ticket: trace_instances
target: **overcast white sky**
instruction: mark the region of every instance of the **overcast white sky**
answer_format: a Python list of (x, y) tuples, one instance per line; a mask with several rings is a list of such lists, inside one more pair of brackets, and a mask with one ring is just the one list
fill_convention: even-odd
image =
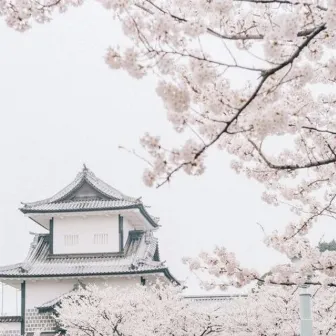
[[(161, 101), (156, 97), (154, 80), (135, 81), (123, 72), (109, 70), (102, 59), (108, 46), (122, 41), (123, 37), (117, 23), (113, 22), (112, 15), (97, 4), (89, 4), (56, 17), (52, 23), (36, 26), (29, 32), (23, 34), (10, 30), (1, 20), (0, 27), (0, 93), (1, 120), (0, 127), (1, 165), (0, 212), (0, 265), (18, 262), (24, 259), (32, 239), (28, 232), (42, 230), (17, 210), (21, 201), (33, 201), (53, 195), (72, 180), (85, 162), (94, 173), (111, 185), (132, 196), (143, 196), (144, 201), (151, 206), (151, 213), (160, 217), (162, 226), (159, 234), (161, 254), (175, 276), (182, 280), (188, 278), (188, 273), (180, 261), (183, 256), (193, 256), (203, 249), (210, 249), (216, 244), (223, 245), (236, 252), (247, 265), (264, 269), (280, 258), (277, 254), (265, 248), (261, 242), (263, 235), (257, 221), (268, 231), (285, 224), (289, 217), (286, 209), (268, 208), (260, 199), (261, 187), (256, 183), (234, 173), (229, 167), (229, 157), (224, 153), (215, 151), (209, 155), (207, 172), (201, 177), (189, 177), (183, 174), (177, 175), (172, 183), (158, 190), (145, 187), (141, 178), (145, 163), (118, 148), (118, 144), (131, 148), (139, 148), (138, 139), (146, 131), (161, 135), (169, 142), (175, 135), (167, 121)], [(328, 237), (336, 237), (336, 231), (327, 220), (314, 233), (315, 241), (326, 231)], [(195, 282), (190, 281), (190, 291), (199, 292)]]

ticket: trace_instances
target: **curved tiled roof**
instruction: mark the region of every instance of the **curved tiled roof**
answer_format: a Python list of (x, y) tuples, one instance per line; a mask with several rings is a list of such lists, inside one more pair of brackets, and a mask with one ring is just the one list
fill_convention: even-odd
[[(135, 206), (133, 202), (122, 200), (75, 200), (73, 201), (68, 201), (48, 203), (40, 204), (33, 206), (33, 211), (56, 211), (54, 212), (65, 210), (78, 210), (85, 209), (85, 210), (96, 209), (122, 208)], [(22, 209), (25, 210), (25, 208)]]
[[(146, 209), (139, 198), (134, 198), (127, 196), (95, 176), (94, 173), (84, 166), (83, 170), (77, 174), (76, 178), (67, 186), (52, 197), (40, 201), (29, 203), (22, 203), (25, 205), (19, 209), (26, 214), (43, 213), (88, 211), (111, 210), (116, 210), (137, 208), (153, 227), (157, 227), (159, 219), (148, 214)], [(83, 196), (79, 197), (73, 197), (78, 190), (85, 185), (87, 185), (95, 191), (96, 195), (88, 197)]]
[(107, 197), (113, 200), (123, 200), (134, 204), (139, 202), (137, 198), (133, 198), (125, 195), (118, 190), (109, 185), (94, 175), (95, 174), (84, 165), (83, 171), (79, 172), (73, 181), (68, 185), (60, 191), (53, 196), (49, 198), (35, 202), (29, 203), (24, 203), (25, 207), (33, 207), (51, 203), (59, 202), (65, 199), (76, 190), (85, 182), (86, 182), (101, 193)]
[(130, 231), (123, 254), (102, 254), (60, 255), (50, 255), (49, 234), (36, 235), (32, 244), (29, 252), (24, 262), (17, 264), (0, 268), (0, 278), (12, 278), (49, 277), (102, 275), (135, 274), (163, 272), (169, 274), (167, 268), (163, 262), (159, 261), (154, 261), (154, 254), (158, 242), (151, 232), (135, 231)]

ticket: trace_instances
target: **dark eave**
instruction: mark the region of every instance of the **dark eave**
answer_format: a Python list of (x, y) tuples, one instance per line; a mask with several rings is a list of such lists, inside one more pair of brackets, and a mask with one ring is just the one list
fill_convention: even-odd
[(142, 204), (136, 204), (138, 205), (133, 205), (120, 207), (106, 208), (98, 208), (100, 209), (94, 208), (78, 209), (52, 210), (54, 211), (46, 210), (37, 210), (26, 208), (21, 208), (19, 209), (22, 213), (27, 214), (34, 214), (34, 213), (38, 214), (45, 213), (45, 214), (52, 213), (66, 213), (83, 212), (104, 211), (108, 211), (115, 210), (113, 211), (132, 209), (139, 209), (140, 213), (146, 218), (151, 225), (155, 228), (159, 227), (159, 226), (148, 213)]
[(174, 284), (178, 286), (181, 286), (181, 284), (170, 272), (168, 268), (166, 268), (162, 270), (163, 273), (167, 278), (169, 280)]
[(142, 274), (148, 274), (163, 273), (168, 279), (172, 281), (177, 282), (177, 281), (170, 273), (167, 268), (161, 268), (163, 269), (143, 270), (137, 271), (136, 269), (125, 272), (117, 272), (95, 273), (81, 273), (75, 274), (77, 273), (63, 274), (38, 274), (28, 275), (24, 273), (19, 275), (1, 274), (0, 278), (9, 278), (14, 279), (18, 278), (22, 279), (45, 278), (65, 278), (63, 277), (70, 278), (86, 277), (107, 276), (122, 276)]
[(145, 209), (143, 205), (141, 204), (137, 206), (139, 207), (138, 208), (143, 216), (149, 221), (152, 226), (156, 228), (156, 227), (160, 227), (159, 226), (148, 213)]

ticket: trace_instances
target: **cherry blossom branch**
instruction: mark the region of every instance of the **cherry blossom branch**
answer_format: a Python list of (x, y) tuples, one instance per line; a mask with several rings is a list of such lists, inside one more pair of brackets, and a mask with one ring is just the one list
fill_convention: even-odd
[(133, 155), (134, 155), (146, 163), (151, 166), (153, 166), (153, 164), (148, 160), (138, 154), (137, 153), (134, 149), (132, 150), (130, 150), (124, 147), (119, 145), (118, 148), (126, 151), (127, 152), (132, 154)]
[[(273, 285), (286, 286), (298, 286), (298, 284), (293, 282), (280, 282), (270, 281), (269, 283)], [(302, 284), (302, 285), (315, 286), (323, 286), (323, 284), (321, 282), (317, 281), (318, 282), (311, 281), (307, 281)], [(330, 287), (336, 287), (336, 283), (328, 283), (327, 286)], [(263, 283), (267, 283), (265, 280), (261, 279), (255, 279)]]
[(37, 1), (34, 2), (40, 6), (42, 7), (40, 8), (50, 8), (58, 5), (63, 0), (56, 0), (56, 1), (50, 4), (43, 4)]
[[(315, 131), (321, 133), (328, 133), (334, 135), (336, 135), (336, 131), (332, 131), (324, 129), (320, 129), (315, 127), (309, 126), (302, 126), (303, 129), (306, 129), (311, 131)], [(291, 125), (289, 126), (293, 126), (295, 125)]]
[[(195, 160), (199, 157), (210, 147), (220, 139), (223, 134), (227, 132), (230, 126), (238, 119), (240, 115), (249, 105), (257, 96), (260, 90), (269, 77), (273, 75), (288, 65), (292, 64), (294, 60), (298, 57), (303, 49), (321, 32), (326, 29), (326, 24), (322, 24), (318, 27), (317, 27), (287, 60), (277, 66), (263, 72), (261, 81), (259, 83), (252, 94), (243, 105), (239, 108), (237, 113), (228, 121), (223, 129), (209, 142), (203, 146), (202, 146), (200, 150), (196, 152), (192, 161), (182, 163), (169, 172), (166, 177), (164, 181), (158, 184), (157, 187), (158, 188), (168, 182), (173, 175), (183, 167), (187, 165), (192, 165)], [(284, 165), (284, 166), (272, 164), (264, 155), (250, 139), (250, 142), (255, 148), (258, 151), (260, 155), (270, 168), (279, 169), (301, 169), (319, 165), (328, 164), (336, 162), (336, 158), (322, 161), (313, 166), (311, 163), (301, 167), (298, 165)]]
[(336, 194), (334, 194), (331, 198), (327, 205), (315, 214), (314, 214), (305, 221), (301, 227), (296, 230), (291, 236), (287, 237), (285, 237), (285, 240), (287, 240), (291, 239), (301, 232), (308, 224), (310, 222), (321, 215), (330, 208), (334, 200), (335, 200)]
[[(215, 37), (228, 40), (262, 40), (265, 36), (262, 34), (224, 34), (217, 31), (207, 26), (207, 32)], [(163, 14), (170, 16), (179, 22), (188, 22), (188, 20), (173, 14), (169, 13), (162, 8), (157, 5), (151, 0), (144, 0), (156, 9)], [(303, 30), (298, 32), (297, 37), (304, 37), (309, 35), (313, 32), (315, 28), (311, 28), (313, 29), (309, 29)], [(134, 4), (139, 8), (145, 11), (150, 14), (154, 14), (152, 11), (139, 4)], [(241, 2), (249, 0), (234, 0)], [(293, 3), (293, 5), (297, 5), (300, 3)], [(253, 0), (248, 2), (254, 2)]]
[(202, 57), (197, 56), (190, 53), (185, 53), (177, 51), (157, 50), (153, 49), (149, 49), (150, 52), (154, 52), (158, 54), (162, 54), (164, 55), (168, 54), (173, 55), (177, 55), (183, 57), (191, 58), (196, 60), (201, 61), (212, 64), (215, 64), (220, 66), (224, 66), (228, 68), (236, 68), (244, 70), (252, 71), (264, 73), (267, 70), (262, 68), (251, 67), (235, 64), (230, 64), (226, 63), (216, 60), (209, 59), (204, 56)]
[(334, 157), (329, 159), (321, 160), (313, 162), (309, 162), (302, 164), (281, 164), (283, 165), (273, 163), (268, 159), (266, 157), (258, 146), (250, 139), (247, 141), (249, 141), (259, 154), (260, 156), (267, 165), (270, 168), (278, 170), (288, 170), (292, 171), (297, 170), (304, 169), (321, 166), (328, 165), (334, 163), (336, 163), (336, 158)]
[(319, 5), (314, 5), (310, 3), (303, 3), (299, 1), (294, 2), (289, 0), (233, 0), (236, 2), (244, 2), (258, 4), (278, 4), (282, 5), (285, 4), (295, 6), (301, 5), (308, 6), (308, 7), (313, 6), (320, 10), (325, 11), (327, 11), (327, 8)]

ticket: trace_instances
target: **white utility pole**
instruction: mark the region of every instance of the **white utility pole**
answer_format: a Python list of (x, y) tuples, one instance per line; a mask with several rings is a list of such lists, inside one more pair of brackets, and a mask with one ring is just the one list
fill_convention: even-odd
[(300, 336), (313, 336), (312, 310), (312, 298), (307, 285), (300, 286)]
[[(313, 336), (313, 331), (312, 310), (312, 299), (311, 294), (309, 290), (309, 286), (307, 285), (301, 285), (300, 287), (299, 285), (300, 307), (300, 336)], [(297, 264), (301, 262), (301, 258), (295, 257), (290, 260), (295, 264)], [(307, 280), (311, 279), (308, 275)]]
[(4, 313), (3, 309), (4, 311), (4, 284), (5, 283), (1, 282), (1, 315), (2, 317)]

